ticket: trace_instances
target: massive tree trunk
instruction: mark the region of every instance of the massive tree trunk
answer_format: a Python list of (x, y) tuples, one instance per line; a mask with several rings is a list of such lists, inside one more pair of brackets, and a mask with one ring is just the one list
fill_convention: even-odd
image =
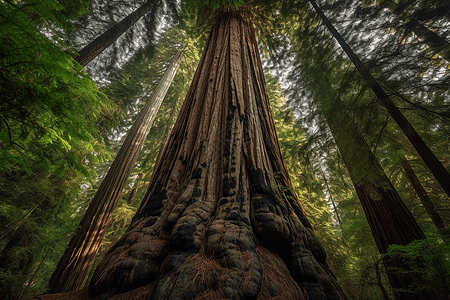
[(110, 222), (111, 216), (119, 199), (125, 184), (132, 170), (161, 104), (177, 70), (181, 62), (182, 54), (178, 53), (166, 71), (133, 125), (123, 144), (94, 197), (85, 214), (74, 237), (70, 240), (68, 248), (59, 262), (49, 282), (50, 293), (54, 293), (75, 290), (79, 289), (84, 280), (97, 253)]
[[(293, 191), (279, 147), (268, 99), (263, 73), (252, 24), (242, 19), (239, 11), (223, 10), (216, 19), (191, 86), (177, 121), (158, 159), (149, 188), (136, 215), (124, 236), (111, 248), (97, 268), (90, 283), (89, 292), (91, 296), (119, 299), (323, 299), (346, 299), (327, 267), (324, 250), (315, 236)], [(79, 293), (78, 300), (87, 295)]]
[(78, 55), (75, 59), (80, 65), (85, 66), (91, 61), (98, 55), (107, 48), (115, 41), (135, 23), (151, 9), (155, 4), (159, 0), (148, 0), (135, 11), (116, 24), (94, 40), (79, 51), (78, 50)]
[(374, 92), (378, 101), (389, 113), (404, 133), (418, 153), (435, 177), (450, 198), (450, 174), (444, 167), (408, 121), (386, 93), (379, 83), (377, 81), (371, 74), (369, 70), (362, 62), (356, 54), (350, 47), (323, 13), (314, 0), (309, 0), (312, 5), (332, 34), (341, 46), (355, 66), (358, 71), (361, 75), (363, 79)]

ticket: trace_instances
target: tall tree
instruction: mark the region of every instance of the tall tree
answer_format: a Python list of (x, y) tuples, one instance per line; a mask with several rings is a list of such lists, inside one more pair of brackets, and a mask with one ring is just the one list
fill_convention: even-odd
[[(362, 136), (359, 132), (354, 122), (348, 120), (344, 122), (335, 116), (331, 116), (329, 112), (325, 112), (325, 117), (341, 155), (348, 170), (354, 186), (362, 205), (377, 246), (381, 254), (385, 254), (390, 245), (407, 245), (415, 240), (425, 239), (425, 236), (401, 198), (389, 180), (381, 166)], [(428, 299), (433, 293), (419, 292), (414, 295), (400, 291), (408, 288), (413, 282), (406, 276), (388, 272), (388, 276), (392, 287), (400, 290), (394, 293), (397, 299)], [(402, 263), (391, 260), (385, 264), (393, 268), (403, 268)], [(340, 100), (335, 100), (335, 104), (330, 111), (344, 111), (340, 106)]]
[(110, 221), (111, 216), (119, 199), (125, 184), (133, 168), (140, 151), (155, 118), (156, 114), (178, 68), (183, 54), (179, 53), (174, 58), (150, 98), (132, 127), (116, 157), (93, 199), (80, 224), (77, 232), (70, 242), (68, 248), (59, 263), (49, 282), (50, 292), (54, 293), (75, 290), (79, 289), (83, 282), (95, 257)]
[[(151, 297), (155, 299), (182, 299), (189, 298), (208, 299), (233, 298), (237, 299), (282, 297), (286, 299), (346, 299), (326, 265), (325, 253), (316, 238), (295, 196), (279, 149), (266, 90), (253, 27), (248, 18), (242, 18), (243, 11), (224, 9), (219, 10), (196, 73), (178, 119), (164, 148), (160, 155), (146, 195), (126, 234), (113, 246), (96, 269), (89, 288), (89, 295), (122, 298)], [(83, 296), (80, 292), (59, 297), (68, 297)]]
[(75, 59), (80, 65), (85, 66), (91, 61), (99, 54), (113, 43), (126, 31), (144, 15), (151, 10), (153, 11), (153, 16), (158, 7), (162, 1), (156, 0), (148, 0), (143, 3), (139, 8), (109, 29), (87, 45), (78, 51), (78, 55)]
[(399, 126), (428, 167), (447, 194), (450, 198), (450, 173), (448, 172), (412, 126), (377, 81), (372, 75), (369, 70), (350, 47), (327, 18), (314, 0), (308, 0), (319, 15), (334, 37), (336, 39), (355, 66), (368, 86), (372, 89), (376, 96), (379, 103), (386, 108), (394, 120)]

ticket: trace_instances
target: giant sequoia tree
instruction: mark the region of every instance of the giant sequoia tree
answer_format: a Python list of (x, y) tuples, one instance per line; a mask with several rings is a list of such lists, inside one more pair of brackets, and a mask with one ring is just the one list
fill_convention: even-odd
[(97, 268), (90, 283), (88, 296), (86, 291), (48, 296), (52, 298), (81, 299), (99, 295), (103, 298), (126, 299), (141, 297), (156, 299), (269, 299), (273, 298), (292, 299), (346, 299), (327, 266), (324, 250), (316, 238), (295, 195), (280, 152), (271, 113), (253, 27), (249, 19), (241, 16), (243, 12), (229, 9), (223, 9), (218, 13), (190, 89), (177, 121), (158, 159), (150, 185), (139, 209), (125, 235), (111, 248)]

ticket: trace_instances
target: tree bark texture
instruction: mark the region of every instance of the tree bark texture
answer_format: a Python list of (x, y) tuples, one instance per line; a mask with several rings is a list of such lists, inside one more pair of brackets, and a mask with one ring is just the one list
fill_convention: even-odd
[(81, 221), (75, 236), (72, 238), (66, 251), (60, 260), (49, 282), (50, 293), (54, 293), (75, 290), (80, 288), (98, 251), (109, 224), (112, 214), (121, 195), (122, 191), (151, 128), (162, 101), (180, 65), (182, 54), (178, 53), (174, 58), (133, 125), (124, 142)]
[[(90, 283), (89, 290), (90, 297), (121, 299), (308, 299), (312, 300), (346, 299), (327, 266), (324, 250), (315, 236), (293, 191), (279, 147), (268, 99), (263, 73), (252, 24), (242, 19), (239, 11), (225, 10), (218, 15), (208, 40), (196, 73), (177, 121), (157, 161), (149, 188), (127, 232), (109, 251), (97, 268)], [(60, 294), (57, 299), (87, 299), (86, 293), (80, 291), (73, 294)]]
[(374, 92), (378, 101), (389, 113), (411, 143), (435, 177), (449, 197), (450, 197), (450, 174), (422, 139), (416, 131), (386, 93), (379, 83), (377, 81), (371, 74), (369, 70), (363, 63), (323, 13), (314, 0), (310, 0), (311, 5), (312, 5), (330, 31), (346, 53), (366, 83)]
[[(354, 122), (347, 115), (344, 122), (335, 111), (342, 111), (341, 100), (337, 99), (330, 111), (324, 113), (328, 125), (354, 185), (356, 192), (361, 203), (380, 254), (386, 254), (389, 246), (393, 244), (406, 245), (415, 240), (426, 238), (424, 234), (386, 175), (380, 164)], [(387, 271), (389, 281), (392, 287), (398, 289), (407, 289), (414, 282), (407, 276)], [(433, 295), (426, 292), (418, 292), (414, 294), (399, 292), (394, 292), (395, 300), (422, 300), (433, 299)], [(383, 261), (386, 267), (404, 269), (409, 267), (391, 259)]]
[(141, 6), (135, 11), (116, 24), (83, 48), (79, 52), (78, 50), (78, 55), (75, 59), (80, 65), (85, 66), (91, 61), (98, 55), (107, 48), (113, 43), (125, 32), (133, 25), (152, 8), (159, 0), (148, 0)]

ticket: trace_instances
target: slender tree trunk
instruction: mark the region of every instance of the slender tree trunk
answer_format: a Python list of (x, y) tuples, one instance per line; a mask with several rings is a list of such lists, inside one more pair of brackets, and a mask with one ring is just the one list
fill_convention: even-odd
[(382, 275), (380, 270), (380, 266), (379, 265), (380, 261), (378, 261), (374, 263), (374, 266), (377, 280), (377, 284), (380, 288), (381, 292), (382, 290), (383, 298), (384, 300), (388, 300), (390, 299), (384, 286), (382, 282)]
[(404, 11), (398, 4), (391, 0), (384, 0), (380, 2), (380, 6), (388, 8), (392, 12), (401, 20), (405, 23), (406, 27), (411, 31), (418, 37), (423, 40), (424, 43), (428, 45), (433, 54), (437, 54), (441, 55), (444, 59), (450, 62), (450, 43), (446, 39), (439, 35), (435, 32), (429, 29), (412, 16)]
[(148, 190), (127, 232), (109, 251), (97, 268), (90, 283), (89, 291), (92, 296), (119, 299), (232, 299), (346, 299), (326, 265), (324, 250), (315, 236), (293, 191), (279, 147), (268, 99), (262, 67), (252, 24), (241, 16), (241, 12), (223, 9), (217, 16), (189, 91), (176, 123), (157, 161)]
[(326, 177), (324, 172), (322, 172), (322, 179), (324, 182), (328, 192), (330, 200), (332, 204), (339, 226), (341, 229), (342, 231), (342, 222), (339, 213), (337, 209), (337, 205), (336, 204), (333, 196), (332, 195), (331, 190), (329, 186), (328, 181)]
[(449, 241), (450, 237), (449, 232), (444, 222), (431, 199), (428, 194), (423, 187), (414, 171), (406, 158), (403, 156), (401, 159), (401, 164), (407, 176), (418, 196), (427, 213), (433, 222), (435, 226), (439, 232), (444, 241)]
[(368, 69), (341, 36), (323, 13), (314, 0), (310, 0), (310, 2), (325, 24), (356, 67), (362, 77), (371, 88), (375, 94), (380, 104), (385, 107), (395, 121), (404, 133), (425, 163), (429, 168), (446, 193), (450, 198), (450, 174), (425, 143), (409, 122), (404, 116), (372, 75)]
[[(336, 216), (339, 226), (341, 229), (342, 231), (342, 223), (338, 210), (337, 212), (337, 207), (333, 197), (330, 192), (329, 196), (330, 196), (330, 200), (331, 200), (334, 211), (336, 215)], [(329, 188), (327, 189), (330, 191)], [(327, 185), (328, 187), (328, 184)]]
[(129, 195), (127, 199), (127, 203), (128, 205), (132, 205), (136, 196), (137, 189), (137, 185), (136, 184), (138, 183), (135, 183), (135, 184), (131, 190)]
[(79, 289), (84, 280), (97, 253), (110, 222), (111, 217), (124, 186), (132, 170), (163, 99), (181, 62), (182, 53), (178, 53), (166, 71), (130, 130), (121, 148), (94, 197), (83, 218), (75, 235), (71, 240), (67, 249), (60, 261), (49, 282), (50, 292), (54, 293), (75, 290)]
[(99, 54), (111, 45), (115, 41), (135, 23), (151, 9), (156, 4), (158, 0), (148, 0), (135, 11), (116, 24), (83, 48), (79, 52), (78, 50), (78, 55), (75, 59), (80, 65), (85, 66), (91, 61)]

